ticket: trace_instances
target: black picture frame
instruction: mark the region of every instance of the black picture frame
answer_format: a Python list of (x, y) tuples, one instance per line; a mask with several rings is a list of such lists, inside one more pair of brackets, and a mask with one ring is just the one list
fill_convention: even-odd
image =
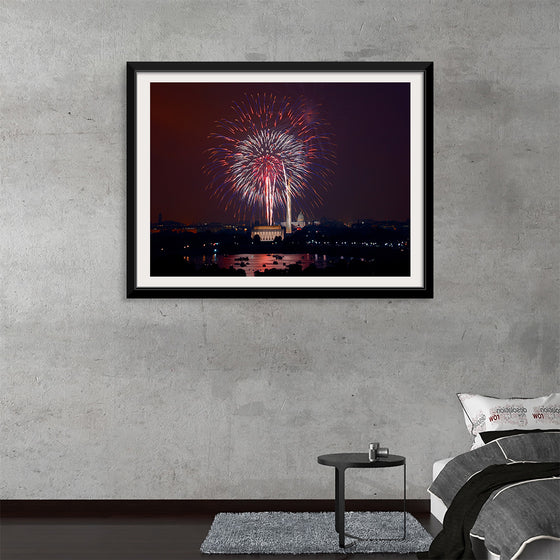
[[(127, 62), (127, 298), (393, 298), (433, 298), (433, 62)], [(146, 182), (151, 180), (141, 168), (150, 154), (149, 140), (145, 138), (147, 125), (149, 133), (149, 100), (146, 105), (146, 89), (154, 81), (172, 77), (192, 79), (194, 75), (211, 77), (219, 83), (222, 75), (235, 75), (253, 76), (258, 83), (264, 74), (301, 76), (301, 80), (314, 79), (321, 83), (320, 76), (332, 74), (342, 84), (349, 75), (356, 79), (407, 80), (410, 75), (411, 121), (421, 123), (420, 129), (411, 125), (411, 145), (415, 146), (416, 159), (411, 158), (410, 276), (399, 278), (390, 277), (384, 286), (382, 276), (356, 278), (357, 286), (343, 276), (331, 278), (328, 283), (311, 280), (304, 284), (283, 285), (281, 278), (267, 284), (230, 284), (227, 279), (209, 281), (208, 277), (191, 283), (190, 279), (151, 277), (150, 268), (149, 242), (146, 249), (146, 228), (150, 232), (150, 220), (146, 218)]]

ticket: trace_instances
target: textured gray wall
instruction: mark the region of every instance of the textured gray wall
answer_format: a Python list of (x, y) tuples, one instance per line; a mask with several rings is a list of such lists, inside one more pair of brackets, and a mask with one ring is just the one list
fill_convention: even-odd
[[(252, 1), (147, 2), (5, 1), (0, 5), (0, 39), (2, 264), (1, 299), (2, 498), (329, 498), (333, 491), (333, 471), (315, 463), (318, 453), (364, 449), (374, 439), (409, 458), (409, 496), (426, 499), (432, 460), (468, 449), (469, 441), (455, 393), (459, 391), (537, 396), (558, 389), (559, 215), (559, 4), (554, 1), (422, 2)], [(431, 60), (435, 61), (435, 299), (423, 300), (125, 300), (125, 64), (127, 60)], [(399, 474), (354, 471), (348, 481), (349, 497), (398, 497)]]

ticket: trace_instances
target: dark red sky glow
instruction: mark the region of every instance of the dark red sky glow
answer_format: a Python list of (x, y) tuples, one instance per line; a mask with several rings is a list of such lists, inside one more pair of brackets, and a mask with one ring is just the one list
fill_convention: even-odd
[(231, 103), (242, 100), (245, 94), (272, 93), (281, 97), (304, 97), (319, 107), (322, 118), (328, 122), (334, 135), (336, 163), (330, 186), (323, 194), (321, 205), (305, 215), (306, 220), (326, 218), (350, 221), (361, 219), (386, 220), (408, 220), (410, 216), (410, 88), (408, 83), (367, 84), (363, 83), (152, 83), (151, 88), (151, 222), (157, 222), (160, 212), (164, 220), (173, 220), (189, 224), (205, 222), (237, 223), (233, 213), (219, 206), (208, 190), (209, 177), (202, 172), (209, 157), (205, 151), (213, 145), (208, 134), (216, 131), (216, 121), (231, 116)]

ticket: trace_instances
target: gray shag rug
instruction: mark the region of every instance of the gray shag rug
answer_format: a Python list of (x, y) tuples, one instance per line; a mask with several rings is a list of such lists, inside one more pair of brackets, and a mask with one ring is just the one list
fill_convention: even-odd
[[(208, 554), (307, 554), (336, 553), (341, 551), (338, 545), (338, 535), (335, 530), (333, 512), (308, 513), (268, 512), (222, 513), (216, 515), (208, 535), (201, 547), (201, 552)], [(345, 553), (370, 553), (381, 552), (410, 553), (428, 550), (433, 539), (414, 517), (407, 513), (406, 528), (406, 539), (403, 540), (403, 512), (347, 512), (345, 518), (345, 532), (359, 538), (346, 537)]]

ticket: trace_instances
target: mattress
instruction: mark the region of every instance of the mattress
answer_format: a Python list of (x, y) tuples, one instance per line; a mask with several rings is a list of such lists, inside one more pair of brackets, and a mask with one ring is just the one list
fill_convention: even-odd
[[(433, 493), (429, 491), (430, 497), (430, 506), (431, 514), (442, 524), (447, 508), (442, 500)], [(453, 459), (452, 457), (436, 461), (433, 465), (432, 480), (434, 481), (443, 469), (447, 463)]]

